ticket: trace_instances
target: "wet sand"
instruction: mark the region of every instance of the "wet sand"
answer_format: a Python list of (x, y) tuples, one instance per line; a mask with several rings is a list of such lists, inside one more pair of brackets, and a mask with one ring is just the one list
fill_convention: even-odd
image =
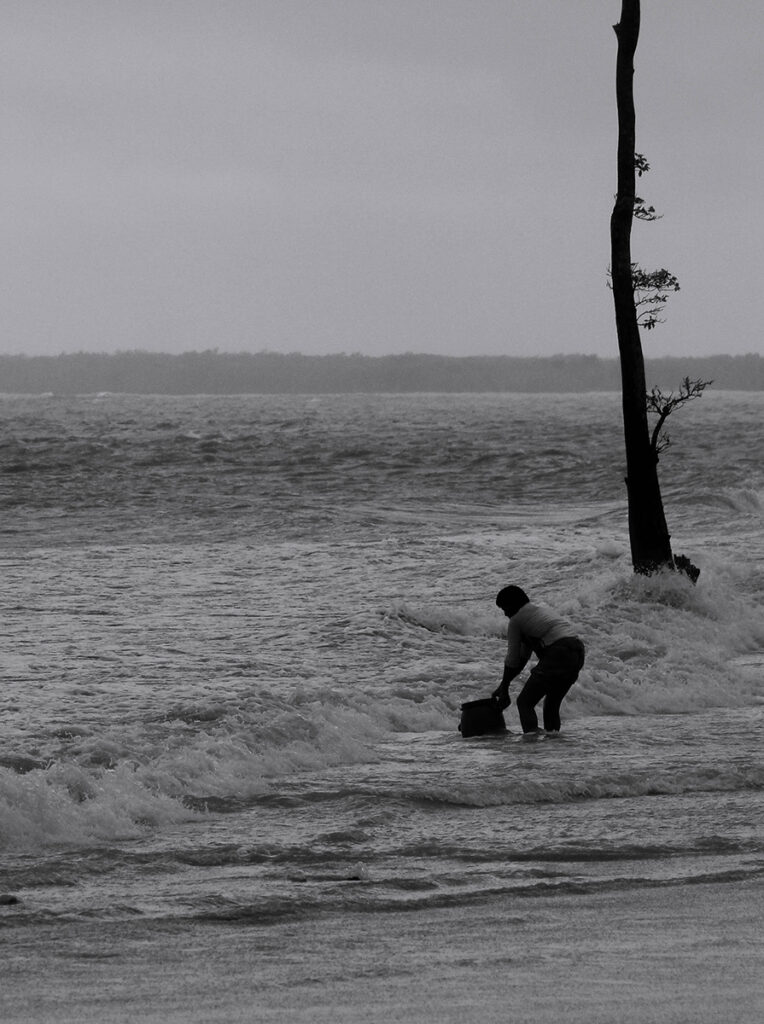
[(0, 943), (4, 964), (0, 1014), (7, 1024), (81, 1024), (115, 1022), (353, 1022), (533, 1022), (537, 1024), (689, 1024), (753, 1024), (764, 1016), (764, 880), (660, 886), (603, 892), (511, 898), (489, 905), (334, 915), (279, 924), (119, 921), (37, 926), (33, 929), (0, 928)]

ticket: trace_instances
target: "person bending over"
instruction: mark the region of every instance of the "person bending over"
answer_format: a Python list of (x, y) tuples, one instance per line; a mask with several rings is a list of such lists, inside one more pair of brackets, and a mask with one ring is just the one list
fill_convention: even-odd
[(492, 695), (502, 710), (510, 704), (508, 689), (511, 681), (519, 675), (533, 652), (539, 657), (516, 701), (521, 724), (524, 734), (540, 732), (535, 706), (544, 698), (543, 717), (545, 731), (556, 734), (560, 729), (560, 704), (577, 678), (584, 663), (585, 651), (583, 643), (574, 633), (569, 623), (543, 606), (531, 602), (525, 592), (518, 586), (507, 586), (497, 594), (496, 603), (508, 618), (508, 647), (502, 681)]

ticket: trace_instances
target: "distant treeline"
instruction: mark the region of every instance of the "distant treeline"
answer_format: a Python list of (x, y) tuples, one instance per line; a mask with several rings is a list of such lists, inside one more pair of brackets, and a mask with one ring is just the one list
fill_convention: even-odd
[[(373, 357), (353, 353), (318, 356), (267, 352), (230, 354), (211, 350), (173, 355), (134, 350), (109, 354), (84, 352), (54, 356), (0, 355), (0, 392), (8, 394), (82, 394), (102, 392), (149, 394), (255, 394), (427, 392), (553, 392), (612, 391), (620, 388), (619, 360), (580, 355), (547, 357), (450, 357), (422, 354), (410, 354)], [(754, 355), (647, 359), (647, 386), (676, 387), (684, 377), (713, 380), (716, 388), (734, 390), (764, 390), (764, 358)]]

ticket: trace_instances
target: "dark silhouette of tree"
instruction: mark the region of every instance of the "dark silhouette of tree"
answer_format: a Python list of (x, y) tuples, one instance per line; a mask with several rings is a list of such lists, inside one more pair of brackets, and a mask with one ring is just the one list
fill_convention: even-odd
[[(618, 123), (617, 192), (610, 222), (611, 240), (610, 282), (613, 293), (621, 372), (622, 402), (627, 471), (628, 521), (632, 563), (636, 572), (650, 573), (663, 567), (679, 568), (695, 580), (699, 572), (685, 556), (673, 557), (657, 471), (659, 454), (669, 443), (661, 434), (666, 418), (681, 405), (699, 396), (709, 382), (686, 378), (678, 393), (665, 396), (656, 388), (648, 395), (645, 380), (645, 368), (640, 336), (640, 325), (649, 331), (662, 321), (661, 314), (670, 293), (680, 290), (676, 277), (665, 269), (645, 271), (631, 258), (631, 232), (634, 219), (654, 221), (660, 216), (636, 194), (636, 178), (650, 169), (647, 160), (635, 150), (635, 114), (633, 94), (634, 57), (640, 30), (640, 0), (622, 0), (620, 23), (614, 26), (617, 38), (616, 92)], [(648, 411), (658, 414), (658, 421), (651, 433), (648, 420)]]
[(632, 264), (632, 278), (638, 325), (647, 330), (651, 330), (659, 323), (663, 322), (661, 315), (663, 308), (669, 297), (668, 293), (680, 290), (676, 277), (664, 268), (652, 271), (646, 271), (637, 264)]
[(657, 416), (657, 420), (652, 430), (650, 441), (651, 446), (657, 462), (660, 454), (670, 446), (671, 442), (669, 435), (663, 432), (664, 423), (668, 417), (675, 409), (688, 402), (702, 396), (703, 390), (713, 382), (699, 379), (695, 380), (685, 377), (677, 393), (671, 392), (664, 394), (660, 388), (654, 387), (647, 397), (647, 403), (648, 411), (653, 413)]

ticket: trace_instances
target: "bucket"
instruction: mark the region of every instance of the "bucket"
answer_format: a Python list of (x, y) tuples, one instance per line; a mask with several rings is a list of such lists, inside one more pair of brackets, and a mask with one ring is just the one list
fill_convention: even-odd
[(500, 733), (506, 731), (506, 726), (503, 714), (493, 698), (486, 698), (463, 703), (461, 707), (462, 714), (458, 728), (463, 737)]

